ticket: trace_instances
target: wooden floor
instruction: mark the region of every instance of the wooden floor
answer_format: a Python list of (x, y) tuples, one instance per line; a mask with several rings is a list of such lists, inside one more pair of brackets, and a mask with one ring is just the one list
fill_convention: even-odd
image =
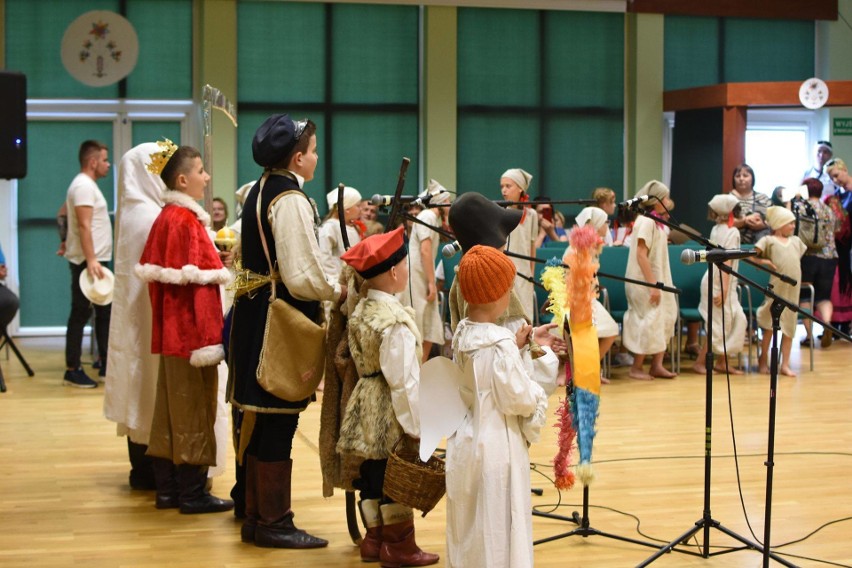
[[(358, 555), (347, 534), (342, 493), (323, 500), (316, 445), (320, 404), (312, 405), (303, 415), (294, 448), (296, 524), (331, 541), (329, 548), (303, 552), (262, 549), (239, 543), (239, 525), (229, 513), (192, 516), (154, 509), (152, 493), (129, 490), (126, 445), (102, 414), (103, 388), (80, 390), (62, 386), (63, 338), (17, 340), (37, 375), (29, 379), (14, 356), (0, 360), (9, 390), (0, 397), (0, 567), (105, 566), (138, 567), (361, 566)], [(616, 369), (612, 384), (604, 386), (594, 454), (597, 477), (589, 492), (591, 528), (660, 546), (688, 532), (703, 515), (705, 377), (692, 374), (647, 383), (626, 379), (626, 369)], [(852, 344), (837, 343), (816, 353), (816, 371), (779, 379), (771, 540), (775, 552), (797, 566), (852, 566), (852, 364)], [(751, 374), (732, 378), (730, 393), (724, 376), (715, 376), (713, 401), (711, 517), (725, 528), (751, 541), (763, 541), (769, 394), (769, 377)], [(586, 538), (572, 536), (535, 546), (537, 567), (635, 567), (656, 552), (654, 548), (597, 535)], [(544, 493), (532, 501), (537, 507), (570, 516), (583, 500), (580, 488), (560, 495), (549, 482), (556, 432), (548, 427), (541, 442), (531, 448), (533, 486)], [(676, 552), (661, 556), (652, 565), (671, 567), (760, 567), (760, 552), (741, 550), (706, 559)], [(417, 520), (417, 539), (424, 549), (444, 554), (444, 502), (425, 518)], [(575, 528), (573, 523), (534, 517), (536, 539), (563, 534)], [(711, 553), (737, 543), (719, 529), (709, 529)], [(228, 494), (233, 467), (214, 483), (214, 494)], [(794, 348), (793, 367), (801, 368), (799, 348)], [(551, 413), (556, 408), (559, 392), (551, 397)], [(689, 545), (704, 542), (702, 532)]]

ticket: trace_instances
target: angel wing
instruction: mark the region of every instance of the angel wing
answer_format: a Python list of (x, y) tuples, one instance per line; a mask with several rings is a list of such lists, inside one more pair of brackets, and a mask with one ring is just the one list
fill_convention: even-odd
[(442, 439), (453, 434), (458, 429), (467, 413), (469, 406), (463, 398), (461, 387), (468, 391), (473, 382), (473, 365), (467, 365), (464, 373), (454, 362), (444, 357), (435, 357), (426, 362), (421, 368), (420, 379), (420, 459), (426, 462), (435, 450)]

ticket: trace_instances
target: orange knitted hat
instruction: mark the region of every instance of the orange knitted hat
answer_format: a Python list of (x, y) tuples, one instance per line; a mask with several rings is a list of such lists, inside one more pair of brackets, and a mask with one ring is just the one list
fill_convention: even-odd
[(516, 272), (514, 264), (503, 252), (488, 246), (476, 245), (466, 252), (460, 261), (457, 274), (462, 295), (469, 304), (479, 305), (492, 303), (501, 298), (512, 288)]

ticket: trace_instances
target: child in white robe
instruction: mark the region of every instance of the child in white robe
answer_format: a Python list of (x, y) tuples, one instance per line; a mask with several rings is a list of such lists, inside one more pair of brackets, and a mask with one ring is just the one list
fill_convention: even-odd
[[(766, 215), (772, 234), (761, 238), (755, 245), (762, 263), (780, 273), (788, 276), (796, 281), (795, 285), (786, 284), (773, 275), (769, 282), (774, 293), (794, 305), (798, 305), (801, 283), (801, 259), (807, 248), (799, 238), (793, 234), (795, 230), (795, 216), (790, 210), (783, 207), (772, 206), (767, 209)], [(785, 307), (780, 317), (781, 343), (781, 360), (778, 367), (779, 373), (788, 376), (797, 376), (789, 364), (793, 338), (795, 334), (797, 319), (797, 313)], [(768, 354), (772, 333), (772, 325), (770, 309), (773, 299), (767, 296), (757, 311), (757, 322), (762, 331), (761, 348), (758, 360), (759, 373), (769, 374)]]
[(487, 566), (491, 568), (524, 568), (533, 566), (532, 527), (528, 444), (539, 440), (540, 429), (546, 422), (547, 397), (543, 389), (530, 378), (530, 371), (520, 354), (520, 347), (527, 343), (531, 329), (528, 324), (515, 334), (495, 323), (508, 305), (515, 274), (514, 264), (503, 253), (491, 247), (476, 245), (466, 252), (460, 263), (457, 276), (462, 294), (468, 305), (467, 317), (460, 322), (453, 340), (455, 362), (463, 369), (473, 365), (473, 384), (461, 385), (462, 398), (468, 405), (468, 411), (460, 427), (447, 441), (446, 474), (447, 496), (447, 567)]
[[(706, 374), (706, 369), (704, 362), (708, 347), (712, 343), (713, 353), (721, 355), (714, 367), (716, 371), (738, 375), (743, 372), (729, 363), (728, 358), (741, 352), (744, 344), (747, 320), (736, 291), (736, 279), (724, 271), (714, 269), (713, 284), (712, 313), (708, 312), (707, 282), (708, 278), (707, 271), (703, 276), (700, 289), (701, 295), (698, 310), (705, 322), (712, 316), (712, 335), (700, 348), (692, 370), (699, 374)], [(740, 232), (734, 225), (735, 219), (740, 215), (738, 198), (728, 193), (714, 196), (708, 204), (710, 217), (716, 223), (710, 233), (710, 241), (725, 249), (740, 249)], [(732, 270), (737, 271), (739, 262), (735, 260), (725, 262)]]
[[(635, 356), (629, 373), (630, 379), (649, 380), (655, 377), (670, 379), (677, 375), (663, 367), (663, 359), (667, 345), (674, 332), (674, 328), (677, 317), (677, 304), (673, 294), (656, 288), (627, 283), (625, 289), (628, 304), (623, 323), (623, 344)], [(625, 277), (653, 284), (660, 282), (668, 286), (673, 286), (668, 254), (668, 234), (665, 225), (645, 215), (639, 215), (634, 223)], [(636, 197), (648, 195), (649, 199), (642, 203), (642, 207), (653, 210), (651, 214), (662, 218), (669, 202), (669, 188), (660, 182), (652, 179), (637, 192)], [(649, 354), (653, 356), (648, 373), (643, 370), (644, 358)]]

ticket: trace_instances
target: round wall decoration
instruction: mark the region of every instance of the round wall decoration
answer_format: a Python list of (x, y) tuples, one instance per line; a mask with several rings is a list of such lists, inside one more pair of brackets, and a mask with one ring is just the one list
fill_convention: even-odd
[(138, 38), (134, 28), (128, 20), (119, 14), (111, 11), (90, 11), (78, 17), (68, 26), (63, 37), (61, 47), (61, 58), (66, 70), (77, 80), (87, 85), (96, 87), (114, 84), (128, 75), (136, 65), (139, 51)]

